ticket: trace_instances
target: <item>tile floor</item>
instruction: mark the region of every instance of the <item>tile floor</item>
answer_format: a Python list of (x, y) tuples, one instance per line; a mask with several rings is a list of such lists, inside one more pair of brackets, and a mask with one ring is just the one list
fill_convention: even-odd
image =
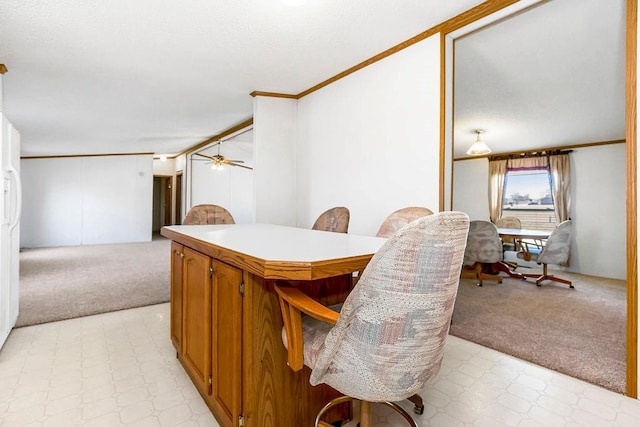
[[(0, 355), (0, 427), (35, 426), (218, 426), (177, 360), (169, 338), (169, 304), (141, 308), (17, 329), (12, 332)], [(542, 426), (640, 426), (640, 402), (589, 384), (565, 376), (454, 337), (449, 337), (442, 369), (421, 394), (425, 401), (425, 414), (415, 417), (420, 426), (452, 427), (457, 426)], [(374, 406), (375, 427), (405, 426), (403, 421), (387, 407)], [(411, 405), (407, 402), (401, 404), (410, 411)]]

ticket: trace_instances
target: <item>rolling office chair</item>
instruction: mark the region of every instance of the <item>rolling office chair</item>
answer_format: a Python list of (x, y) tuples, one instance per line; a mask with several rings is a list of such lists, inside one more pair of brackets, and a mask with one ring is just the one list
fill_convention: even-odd
[(335, 404), (356, 399), (360, 400), (360, 427), (370, 427), (370, 402), (381, 402), (399, 412), (411, 426), (418, 427), (409, 414), (395, 403), (416, 394), (439, 370), (453, 310), (469, 224), (467, 215), (461, 212), (442, 212), (415, 220), (389, 238), (368, 264), (361, 278), (337, 312), (316, 302), (294, 286), (280, 282), (274, 287), (279, 297), (284, 324), (283, 341), (288, 350), (287, 362), (291, 369), (298, 371), (305, 365), (311, 368), (310, 382), (314, 385), (325, 383), (345, 395), (330, 402), (318, 413), (315, 425), (328, 425), (321, 420), (322, 415)]
[(572, 224), (571, 220), (566, 220), (557, 225), (548, 238), (545, 245), (540, 249), (536, 246), (525, 247), (525, 251), (519, 252), (517, 256), (523, 259), (529, 259), (543, 266), (543, 270), (542, 274), (526, 273), (522, 275), (526, 278), (531, 277), (536, 278), (536, 285), (541, 287), (541, 283), (546, 280), (554, 281), (569, 285), (569, 288), (574, 288), (571, 281), (548, 274), (547, 264), (562, 265), (566, 264), (569, 258), (571, 241), (571, 232)]
[(211, 204), (200, 204), (191, 208), (187, 214), (183, 223), (185, 225), (210, 224), (236, 224), (231, 214), (224, 208), (220, 206)]
[[(423, 207), (406, 207), (392, 212), (383, 222), (376, 235), (376, 237), (382, 237), (386, 238), (390, 237), (403, 227), (412, 222), (424, 216), (432, 215), (433, 213), (430, 209)], [(417, 394), (409, 397), (408, 400), (414, 404), (414, 412), (421, 415), (424, 411), (424, 405), (422, 397)], [(358, 272), (358, 278), (361, 276), (362, 272)]]
[(487, 265), (497, 263), (503, 259), (503, 250), (502, 241), (494, 224), (488, 221), (480, 220), (470, 221), (468, 237), (463, 262), (464, 267), (462, 271), (461, 277), (466, 278), (474, 278), (478, 280), (478, 286), (482, 286), (485, 279), (494, 280), (501, 284), (503, 279), (499, 275), (487, 271)]
[(350, 219), (350, 213), (347, 207), (334, 207), (322, 213), (317, 219), (312, 228), (314, 230), (330, 231), (340, 233), (347, 233)]
[(409, 223), (422, 217), (434, 214), (430, 209), (422, 207), (407, 207), (395, 211), (386, 218), (379, 229), (376, 235), (378, 237), (389, 237)]

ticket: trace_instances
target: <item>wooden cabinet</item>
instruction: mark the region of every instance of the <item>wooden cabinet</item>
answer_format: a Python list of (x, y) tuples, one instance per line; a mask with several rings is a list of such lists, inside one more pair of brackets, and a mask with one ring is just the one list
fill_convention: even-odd
[(183, 245), (172, 241), (171, 246), (172, 261), (171, 262), (171, 287), (170, 291), (171, 311), (171, 339), (174, 346), (179, 353), (181, 348), (182, 326), (182, 307), (183, 301), (182, 294), (183, 290), (182, 283), (182, 274), (183, 270), (182, 266), (183, 250)]
[(171, 338), (178, 351), (178, 358), (222, 427), (239, 426), (242, 407), (241, 393), (242, 299), (241, 291), (242, 279), (242, 270), (226, 264), (185, 246), (173, 242), (172, 247), (171, 314)]
[(207, 256), (186, 247), (183, 250), (183, 293), (182, 344), (179, 358), (200, 392), (207, 397), (210, 393), (211, 363), (211, 278), (210, 274), (211, 264), (211, 259)]
[[(318, 410), (339, 393), (326, 385), (310, 386), (308, 367), (295, 372), (287, 366), (287, 354), (281, 338), (283, 324), (277, 295), (273, 286), (280, 280), (286, 280), (327, 304), (343, 301), (351, 288), (351, 272), (363, 270), (385, 239), (334, 233), (317, 232), (289, 227), (253, 224), (249, 225), (174, 226), (162, 228), (162, 234), (172, 239), (172, 340), (177, 349), (179, 359), (221, 427), (267, 427), (312, 426)], [(337, 409), (327, 421), (350, 419), (350, 407)]]
[(213, 259), (212, 313), (211, 341), (212, 345), (212, 386), (210, 398), (210, 405), (216, 414), (221, 414), (225, 421), (220, 423), (225, 426), (228, 419), (230, 425), (237, 425), (242, 409), (241, 379), (242, 359), (242, 287), (243, 279), (241, 270), (219, 261)]

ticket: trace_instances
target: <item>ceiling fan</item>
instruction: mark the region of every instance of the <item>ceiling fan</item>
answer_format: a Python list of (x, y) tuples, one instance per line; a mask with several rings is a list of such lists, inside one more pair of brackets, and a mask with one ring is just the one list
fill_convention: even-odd
[(236, 166), (251, 170), (254, 168), (240, 164), (245, 162), (242, 160), (230, 160), (225, 158), (224, 156), (220, 155), (220, 146), (222, 141), (217, 143), (218, 147), (218, 154), (211, 156), (199, 153), (193, 153), (199, 156), (209, 159), (212, 163), (212, 169), (222, 170), (224, 167), (224, 165)]

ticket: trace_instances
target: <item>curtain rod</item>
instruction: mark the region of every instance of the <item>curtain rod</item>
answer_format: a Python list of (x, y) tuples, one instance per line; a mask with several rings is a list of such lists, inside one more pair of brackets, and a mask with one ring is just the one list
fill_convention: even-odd
[[(518, 151), (501, 153), (496, 154), (493, 156), (503, 156), (526, 153), (545, 151), (552, 150), (565, 150), (591, 147), (607, 145), (618, 144), (625, 144), (626, 140), (616, 140), (595, 142), (561, 146)], [(489, 155), (466, 157), (454, 158), (453, 161), (474, 160), (480, 158), (491, 157), (490, 153)]]
[(524, 158), (547, 157), (547, 156), (569, 154), (574, 150), (546, 150), (544, 151), (529, 152), (504, 154), (502, 155), (488, 156), (488, 161), (499, 160), (517, 159)]

